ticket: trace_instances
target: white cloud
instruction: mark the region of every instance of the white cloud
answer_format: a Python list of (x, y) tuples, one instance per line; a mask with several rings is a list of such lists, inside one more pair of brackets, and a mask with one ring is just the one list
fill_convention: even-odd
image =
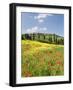
[(38, 28), (36, 25), (35, 27), (33, 27), (29, 29), (26, 30), (26, 33), (33, 33), (37, 32)]
[(35, 19), (40, 23), (44, 22), (44, 20), (47, 16), (47, 14), (39, 14), (33, 18)]
[(37, 19), (41, 19), (46, 18), (46, 16), (49, 14), (39, 14), (33, 18)]
[(44, 27), (43, 30), (46, 31), (48, 29)]
[(44, 33), (48, 30), (47, 29), (46, 27), (40, 28), (38, 26), (34, 26), (34, 27), (26, 29), (25, 32), (26, 33)]
[(39, 19), (38, 22), (41, 23), (45, 21), (43, 19)]
[(44, 22), (45, 18), (49, 16), (53, 16), (53, 14), (39, 14), (36, 16), (34, 16), (34, 19), (38, 20), (39, 24), (40, 23)]

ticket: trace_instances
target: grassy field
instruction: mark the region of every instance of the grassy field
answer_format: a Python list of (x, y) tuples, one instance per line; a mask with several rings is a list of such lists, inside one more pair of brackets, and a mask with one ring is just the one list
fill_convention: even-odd
[(28, 40), (22, 40), (21, 45), (22, 43), (21, 54), (22, 55), (21, 58), (22, 58), (21, 63), (21, 76), (23, 77), (27, 77), (42, 76), (57, 76), (64, 75), (64, 45), (57, 45), (44, 43), (36, 41)]

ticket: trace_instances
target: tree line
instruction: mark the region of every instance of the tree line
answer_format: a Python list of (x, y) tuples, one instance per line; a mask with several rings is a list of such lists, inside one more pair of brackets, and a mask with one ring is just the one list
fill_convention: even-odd
[(49, 34), (37, 33), (32, 33), (30, 34), (22, 34), (22, 40), (27, 40), (25, 39), (30, 40), (34, 40), (46, 43), (50, 43), (53, 44), (51, 43), (55, 44), (59, 44), (64, 45), (64, 38), (58, 35), (54, 34)]

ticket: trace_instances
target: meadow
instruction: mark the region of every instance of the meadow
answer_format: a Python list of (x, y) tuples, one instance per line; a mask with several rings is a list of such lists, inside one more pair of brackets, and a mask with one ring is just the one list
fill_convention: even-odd
[(21, 76), (24, 77), (29, 77), (44, 76), (59, 76), (64, 75), (64, 45), (51, 44), (37, 41), (29, 40), (22, 40), (21, 43), (21, 59), (22, 57), (21, 62)]

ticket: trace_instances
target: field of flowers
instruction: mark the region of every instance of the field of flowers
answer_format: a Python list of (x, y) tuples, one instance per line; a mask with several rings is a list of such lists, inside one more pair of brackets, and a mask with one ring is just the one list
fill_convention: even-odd
[(57, 76), (64, 75), (64, 45), (61, 45), (49, 44), (36, 41), (28, 40), (22, 40), (21, 45), (22, 43), (21, 50), (21, 56), (22, 54), (21, 59), (22, 57), (21, 62), (21, 76), (24, 77), (28, 77), (43, 76)]

